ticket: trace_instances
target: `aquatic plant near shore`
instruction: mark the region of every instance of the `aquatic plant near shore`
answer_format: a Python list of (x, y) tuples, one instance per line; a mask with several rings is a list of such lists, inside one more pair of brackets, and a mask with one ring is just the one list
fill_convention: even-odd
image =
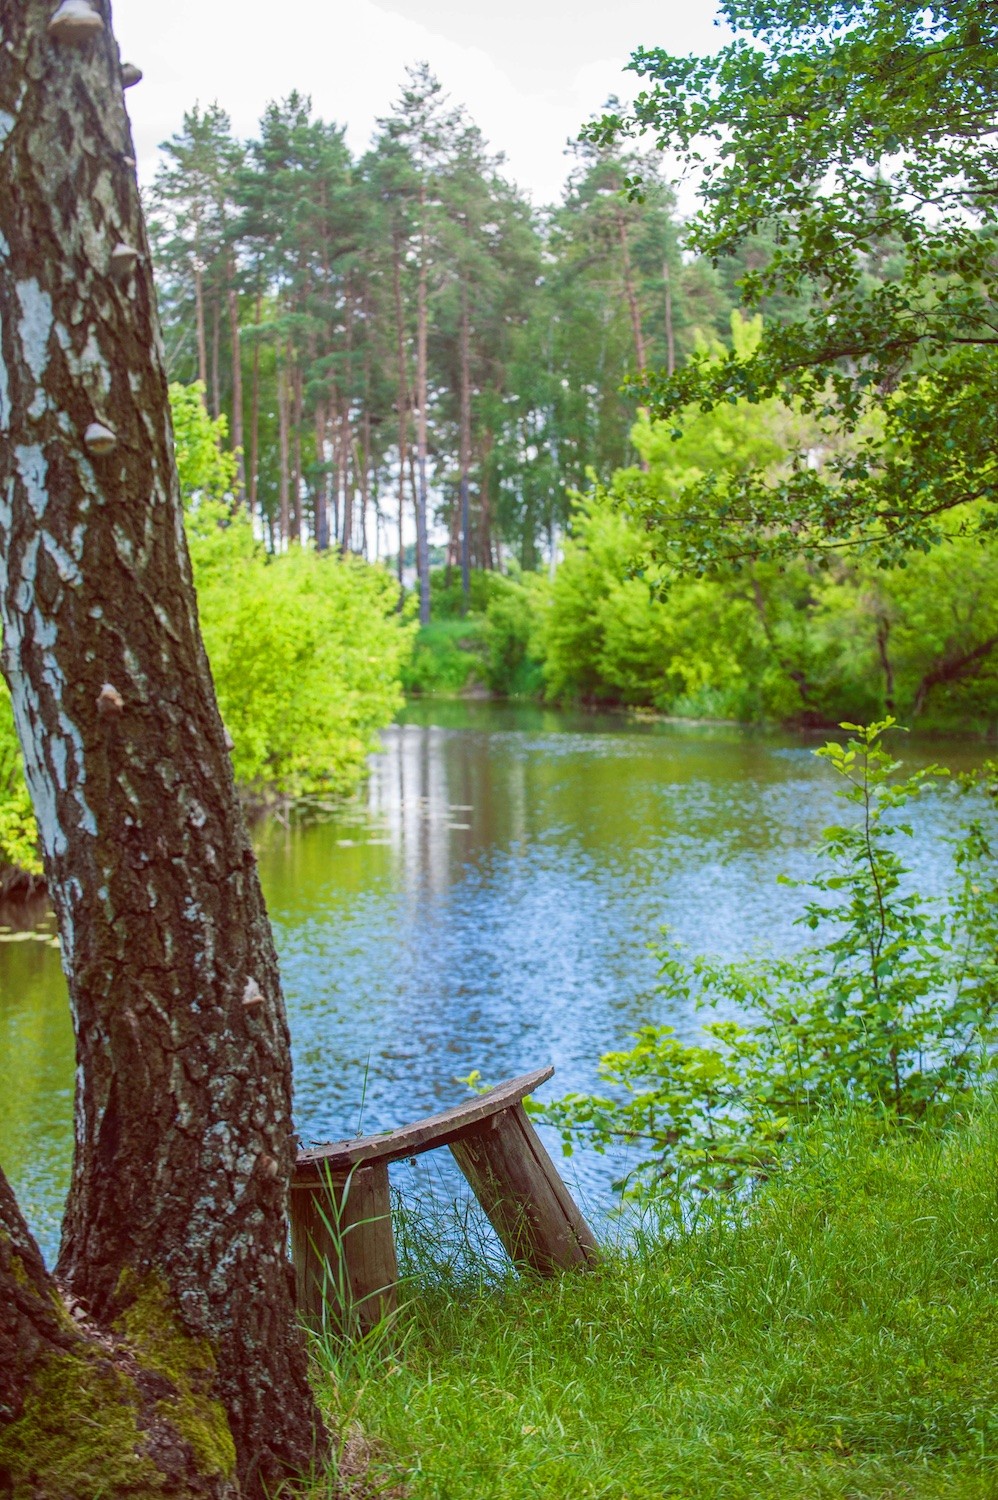
[(843, 1104), (877, 1117), (912, 1122), (942, 1115), (966, 1098), (977, 1080), (994, 1070), (998, 984), (998, 876), (992, 843), (994, 818), (978, 817), (965, 827), (955, 855), (956, 885), (945, 902), (921, 897), (897, 846), (914, 832), (899, 814), (943, 772), (933, 766), (898, 780), (900, 765), (882, 745), (893, 719), (863, 727), (847, 724), (848, 743), (831, 742), (816, 752), (846, 783), (839, 793), (859, 818), (824, 830), (818, 853), (819, 870), (806, 886), (812, 896), (798, 922), (824, 939), (793, 955), (723, 964), (703, 955), (689, 959), (677, 943), (660, 947), (661, 994), (668, 1008), (719, 1008), (729, 1018), (706, 1021), (700, 1043), (683, 1043), (670, 1026), (647, 1024), (636, 1033), (634, 1047), (604, 1055), (598, 1069), (608, 1093), (569, 1095), (540, 1109), (541, 1117), (561, 1130), (567, 1149), (583, 1138), (600, 1152), (625, 1139), (645, 1152), (622, 1188), (636, 1199), (735, 1187), (768, 1174), (821, 1111)]

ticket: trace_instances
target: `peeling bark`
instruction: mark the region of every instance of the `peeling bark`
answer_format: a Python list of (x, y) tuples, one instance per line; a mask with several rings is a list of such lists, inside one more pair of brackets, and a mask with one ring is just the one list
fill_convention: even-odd
[[(172, 444), (164, 362), (108, 0), (98, 0), (106, 30), (79, 47), (49, 37), (50, 0), (0, 0), (0, 432), (0, 611), (4, 663), (42, 841), (49, 892), (58, 916), (77, 1039), (76, 1154), (57, 1275), (96, 1327), (110, 1331), (133, 1313), (139, 1288), (155, 1277), (184, 1336), (210, 1347), (214, 1372), (205, 1399), (221, 1398), (236, 1445), (238, 1493), (251, 1497), (309, 1465), (320, 1430), (295, 1317), (286, 1251), (286, 1199), (294, 1159), (289, 1040), (275, 956), (251, 847), (244, 828), (197, 621)], [(110, 274), (110, 252), (119, 241), (140, 249), (139, 270), (124, 282)], [(95, 443), (95, 422), (114, 436)]]

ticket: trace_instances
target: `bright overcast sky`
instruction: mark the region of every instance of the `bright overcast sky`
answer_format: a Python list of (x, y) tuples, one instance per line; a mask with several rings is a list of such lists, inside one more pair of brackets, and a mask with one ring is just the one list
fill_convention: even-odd
[(636, 45), (663, 46), (676, 53), (714, 50), (726, 36), (714, 26), (715, 0), (684, 0), (665, 5), (649, 0), (502, 0), (501, 7), (478, 0), (160, 0), (113, 0), (115, 27), (124, 58), (143, 68), (146, 80), (127, 94), (144, 182), (152, 178), (158, 144), (179, 129), (185, 108), (217, 101), (230, 115), (237, 135), (251, 137), (266, 103), (295, 89), (311, 95), (318, 113), (345, 126), (354, 152), (366, 148), (376, 119), (389, 111), (407, 64), (426, 59), (456, 103), (464, 103), (492, 146), (506, 154), (508, 174), (541, 203), (558, 198), (567, 169), (564, 144), (613, 92), (627, 98), (639, 84), (622, 70)]

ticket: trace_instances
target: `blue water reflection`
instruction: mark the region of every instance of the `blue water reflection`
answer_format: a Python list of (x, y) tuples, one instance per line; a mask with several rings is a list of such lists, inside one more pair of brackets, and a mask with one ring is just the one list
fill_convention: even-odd
[[(459, 1079), (475, 1069), (495, 1081), (552, 1062), (558, 1071), (549, 1093), (593, 1085), (597, 1058), (646, 1019), (668, 1020), (689, 1036), (698, 1024), (694, 1014), (665, 1015), (655, 991), (656, 965), (648, 946), (665, 926), (691, 948), (733, 958), (763, 944), (782, 950), (803, 940), (794, 923), (806, 897), (775, 878), (807, 875), (819, 829), (835, 816), (834, 777), (810, 752), (815, 741), (724, 726), (643, 725), (529, 709), (472, 704), (424, 706), (386, 733), (363, 796), (329, 822), (305, 828), (261, 827), (257, 834), (260, 866), (279, 949), (294, 1041), (297, 1121), (305, 1142), (398, 1124), (461, 1099)], [(53, 1251), (71, 1144), (72, 1051), (58, 954), (43, 940), (0, 946), (0, 1159), (23, 1197), (48, 1254)], [(918, 884), (938, 889), (948, 863), (944, 836), (954, 817), (950, 798), (942, 795), (919, 806)], [(569, 1166), (592, 1214), (607, 1209), (621, 1164), (580, 1152)], [(456, 1174), (402, 1169), (396, 1174), (408, 1193), (446, 1194), (459, 1185)], [(948, 745), (938, 752), (951, 763), (977, 757)]]

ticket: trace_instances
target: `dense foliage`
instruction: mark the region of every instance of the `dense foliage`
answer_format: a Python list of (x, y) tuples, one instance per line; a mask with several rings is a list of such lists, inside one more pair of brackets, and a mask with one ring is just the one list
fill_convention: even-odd
[[(760, 254), (738, 283), (749, 305), (780, 297), (782, 316), (773, 320), (752, 359), (717, 362), (694, 357), (682, 370), (650, 377), (643, 393), (661, 414), (676, 414), (693, 403), (710, 407), (742, 395), (754, 401), (777, 395), (816, 413), (832, 431), (860, 434), (861, 439), (819, 465), (799, 464), (776, 480), (760, 471), (697, 481), (657, 517), (660, 551), (683, 565), (701, 569), (738, 559), (805, 554), (820, 557), (860, 542), (887, 563), (947, 538), (994, 531), (998, 493), (994, 447), (998, 286), (995, 110), (998, 103), (998, 30), (994, 8), (969, 0), (945, 0), (928, 8), (914, 0), (730, 0), (722, 9), (736, 40), (711, 58), (674, 58), (661, 49), (640, 49), (631, 66), (650, 83), (629, 115), (613, 110), (589, 134), (603, 148), (644, 130), (700, 172), (701, 211), (691, 226), (689, 243), (720, 266), (753, 246)], [(879, 418), (873, 429), (862, 432), (871, 412)]]
[(233, 742), (232, 759), (238, 783), (266, 800), (275, 793), (293, 798), (324, 793), (340, 795), (357, 785), (378, 730), (390, 722), (402, 701), (400, 672), (410, 649), (411, 630), (397, 616), (398, 586), (388, 573), (359, 561), (297, 548), (278, 558), (268, 556), (255, 537), (247, 515), (204, 501), (193, 510), (188, 529), (202, 627), (223, 718)]
[(897, 845), (914, 835), (902, 812), (934, 776), (931, 768), (898, 780), (900, 765), (882, 745), (891, 720), (864, 728), (845, 724), (854, 737), (816, 752), (845, 780), (840, 796), (858, 814), (850, 821), (825, 829), (800, 924), (822, 940), (786, 957), (723, 963), (668, 947), (660, 950), (663, 1010), (686, 1009), (691, 1000), (712, 1013), (697, 1044), (682, 1042), (670, 1025), (644, 1025), (633, 1048), (603, 1056), (599, 1073), (612, 1092), (605, 1095), (570, 1095), (543, 1112), (572, 1141), (583, 1136), (601, 1150), (622, 1139), (640, 1143), (644, 1153), (627, 1190), (634, 1196), (728, 1186), (768, 1172), (799, 1144), (801, 1131), (832, 1106), (905, 1121), (940, 1120), (994, 1070), (998, 995), (998, 868), (993, 815), (973, 818), (956, 848), (956, 884), (945, 903), (920, 896)]
[[(803, 555), (715, 568), (709, 577), (694, 578), (662, 561), (654, 517), (682, 506), (684, 493), (707, 477), (718, 484), (755, 470), (775, 484), (819, 438), (813, 418), (774, 399), (753, 403), (743, 398), (706, 412), (684, 408), (679, 438), (671, 421), (641, 416), (631, 436), (643, 461), (576, 496), (555, 574), (475, 575), (467, 616), (460, 621), (461, 591), (441, 573), (434, 579), (434, 624), (421, 636), (408, 685), (418, 691), (459, 692), (473, 680), (498, 692), (545, 693), (550, 699), (646, 707), (673, 715), (826, 724), (898, 714), (911, 726), (992, 731), (998, 723), (998, 546), (988, 535), (974, 535), (975, 517), (954, 512), (968, 533), (884, 567), (852, 548), (823, 563)], [(753, 358), (765, 333), (760, 319), (745, 321), (733, 314), (731, 348), (744, 363)], [(485, 631), (518, 666), (514, 674), (485, 669)], [(717, 342), (704, 352), (718, 366), (727, 358)]]
[(390, 722), (401, 702), (401, 672), (411, 649), (411, 630), (398, 615), (399, 588), (388, 574), (359, 560), (297, 547), (275, 558), (258, 542), (246, 508), (231, 501), (236, 460), (225, 450), (226, 418), (211, 419), (205, 408), (202, 387), (171, 387), (178, 464), (187, 514), (187, 530), (202, 629), (223, 718), (233, 743), (232, 758), (238, 784), (260, 798), (345, 793), (358, 783), (378, 730)]
[(42, 873), (37, 834), (30, 796), (25, 779), (20, 746), (17, 736), (10, 694), (5, 685), (0, 692), (0, 892), (6, 893), (40, 878)]

